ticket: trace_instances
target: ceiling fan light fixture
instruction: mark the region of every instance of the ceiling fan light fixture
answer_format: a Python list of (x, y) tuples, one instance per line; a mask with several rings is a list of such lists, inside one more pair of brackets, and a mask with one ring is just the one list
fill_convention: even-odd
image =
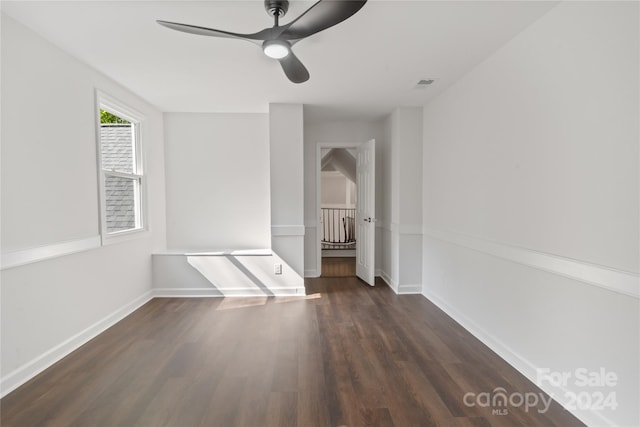
[(290, 50), (290, 45), (287, 41), (283, 40), (279, 40), (268, 40), (263, 43), (263, 50), (266, 56), (275, 59), (281, 59), (285, 57), (289, 54)]

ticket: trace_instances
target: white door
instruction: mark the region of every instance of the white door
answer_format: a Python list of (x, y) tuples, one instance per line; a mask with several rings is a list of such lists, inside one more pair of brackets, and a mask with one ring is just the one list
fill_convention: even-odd
[(371, 140), (360, 145), (357, 150), (357, 165), (356, 190), (357, 196), (356, 207), (356, 275), (371, 286), (374, 286), (375, 240), (375, 140)]

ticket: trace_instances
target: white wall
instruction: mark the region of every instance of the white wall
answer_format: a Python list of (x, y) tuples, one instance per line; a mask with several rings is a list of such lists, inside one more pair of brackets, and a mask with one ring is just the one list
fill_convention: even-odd
[(383, 147), (385, 154), (383, 161), (383, 167), (390, 171), (385, 175), (389, 178), (384, 182), (386, 194), (383, 210), (386, 214), (381, 224), (382, 243), (381, 252), (381, 276), (397, 293), (420, 293), (422, 278), (422, 135), (422, 109), (418, 107), (397, 107), (384, 122), (384, 130), (390, 142), (388, 146)]
[[(638, 4), (634, 2), (563, 2), (537, 21), (427, 106), (424, 113), (424, 220), (429, 235), (424, 240), (424, 293), (535, 381), (536, 368), (573, 372), (577, 368), (595, 370), (602, 367), (617, 374), (619, 381), (615, 390), (619, 406), (615, 411), (576, 412), (591, 424), (639, 425), (639, 307), (637, 295), (639, 265), (638, 84)], [(617, 282), (630, 283), (631, 292), (615, 292), (587, 282), (615, 287)], [(571, 383), (566, 387), (575, 392), (594, 392)], [(551, 390), (564, 402), (563, 390)], [(609, 275), (617, 280), (598, 279)]]
[(164, 113), (167, 196), (167, 244), (170, 249), (207, 250), (270, 248), (269, 149), (269, 119), (267, 114)]
[[(164, 114), (166, 155), (167, 199), (167, 231), (168, 251), (153, 256), (154, 296), (189, 296), (292, 295), (305, 293), (301, 274), (303, 262), (302, 239), (302, 106), (277, 104), (271, 106), (270, 114), (168, 113)], [(274, 274), (274, 264), (282, 264), (282, 274)], [(250, 249), (265, 249), (257, 255)]]
[(276, 104), (269, 104), (269, 144), (272, 248), (274, 252), (287, 262), (302, 278), (304, 267), (304, 207), (303, 166), (303, 106), (299, 104)]
[(382, 143), (377, 143), (376, 148), (376, 170), (380, 172), (385, 177), (380, 183), (379, 187), (377, 183), (376, 189), (380, 188), (382, 202), (380, 208), (380, 213), (376, 212), (377, 217), (376, 228), (377, 234), (376, 238), (377, 248), (377, 256), (378, 260), (377, 269), (388, 284), (392, 282), (391, 276), (394, 269), (397, 269), (397, 261), (394, 268), (394, 258), (393, 254), (397, 252), (397, 242), (392, 237), (391, 229), (392, 211), (392, 142), (394, 135), (394, 125), (393, 114), (389, 114), (382, 122)]
[[(304, 248), (304, 275), (310, 277), (316, 276), (320, 273), (317, 261), (318, 242), (317, 235), (317, 217), (320, 207), (318, 206), (316, 177), (318, 165), (317, 154), (317, 143), (351, 143), (355, 145), (372, 139), (376, 139), (376, 218), (381, 218), (384, 194), (381, 190), (385, 179), (384, 175), (388, 169), (379, 167), (380, 162), (385, 158), (380, 153), (381, 147), (388, 143), (384, 140), (382, 121), (332, 121), (319, 123), (307, 123), (304, 127), (304, 221), (305, 225)], [(376, 237), (376, 269), (379, 269), (379, 258), (381, 239), (378, 227)]]
[[(168, 113), (164, 114), (166, 154), (168, 252), (155, 255), (153, 262), (154, 294), (166, 296), (277, 295), (304, 294), (304, 286), (301, 274), (303, 262), (302, 239), (302, 106), (273, 105), (271, 114)], [(267, 249), (259, 255), (245, 255), (249, 249)], [(282, 275), (274, 274), (274, 264), (282, 264)]]
[[(35, 263), (3, 269), (1, 273), (1, 360), (2, 394), (6, 393), (149, 298), (151, 286), (151, 252), (165, 247), (164, 161), (162, 115), (149, 104), (6, 16), (2, 15), (1, 41), (2, 131), (2, 253), (33, 255), (37, 250), (46, 251), (62, 241), (71, 246), (88, 242), (92, 249)], [(96, 147), (96, 117), (94, 92), (97, 88), (146, 115), (141, 127), (147, 177), (150, 232), (134, 240), (100, 247)]]
[(355, 207), (349, 205), (351, 186), (351, 181), (347, 179), (344, 175), (338, 172), (323, 172), (321, 174), (321, 203), (322, 207), (340, 207), (344, 208), (349, 207)]

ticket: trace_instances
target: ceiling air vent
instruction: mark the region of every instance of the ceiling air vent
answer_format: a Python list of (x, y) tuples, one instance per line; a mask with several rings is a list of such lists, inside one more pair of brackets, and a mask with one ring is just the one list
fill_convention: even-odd
[(433, 79), (421, 79), (416, 85), (416, 89), (422, 89), (426, 88), (436, 81)]

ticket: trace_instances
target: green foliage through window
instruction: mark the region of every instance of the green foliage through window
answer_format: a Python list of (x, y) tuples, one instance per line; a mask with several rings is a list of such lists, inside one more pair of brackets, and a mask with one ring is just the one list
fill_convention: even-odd
[(103, 124), (129, 124), (131, 123), (107, 111), (101, 109), (100, 112), (100, 122)]

